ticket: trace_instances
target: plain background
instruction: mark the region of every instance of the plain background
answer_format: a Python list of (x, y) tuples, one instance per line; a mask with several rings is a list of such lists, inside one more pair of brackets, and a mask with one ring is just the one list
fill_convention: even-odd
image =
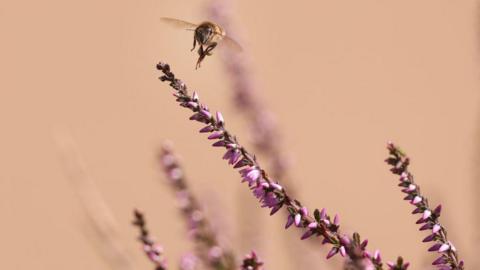
[[(203, 21), (206, 1), (143, 0), (135, 1), (79, 1), (26, 1), (1, 0), (0, 7), (0, 263), (1, 269), (109, 269), (84, 230), (88, 221), (74, 189), (64, 171), (54, 134), (70, 133), (90, 175), (117, 219), (122, 240), (132, 256), (136, 269), (153, 269), (135, 241), (136, 231), (130, 225), (132, 208), (137, 207), (146, 211), (152, 233), (165, 247), (173, 270), (180, 255), (191, 248), (172, 195), (155, 160), (155, 152), (164, 139), (174, 141), (194, 190), (203, 201), (226, 242), (242, 255), (250, 248), (259, 249), (268, 269), (294, 269), (282, 240), (287, 233), (282, 232), (283, 217), (259, 218), (253, 198), (234, 172), (220, 158), (222, 153), (196, 132), (201, 126), (187, 120), (189, 114), (174, 103), (167, 85), (159, 82), (155, 64), (161, 60), (169, 62), (176, 73), (212, 108), (222, 110), (230, 128), (249, 146), (248, 129), (243, 117), (231, 105), (231, 93), (218, 54), (207, 58), (200, 70), (194, 70), (196, 55), (191, 51), (192, 33), (172, 30), (159, 23), (160, 16), (176, 17), (195, 22)], [(370, 249), (380, 248), (386, 261), (400, 254), (413, 263), (412, 269), (425, 269), (434, 256), (425, 252), (429, 246), (420, 242), (427, 234), (419, 231), (410, 205), (403, 201), (394, 178), (383, 161), (386, 157), (385, 143), (390, 139), (402, 146), (412, 158), (412, 171), (432, 204), (442, 203), (444, 212), (441, 219), (469, 269), (473, 269), (478, 240), (479, 206), (480, 113), (479, 68), (480, 3), (476, 1), (376, 1), (266, 1), (238, 1), (234, 6), (234, 20), (243, 30), (245, 52), (251, 60), (253, 74), (263, 97), (283, 132), (283, 148), (291, 158), (293, 175), (302, 201), (310, 207), (324, 207), (341, 216), (344, 232), (358, 231), (370, 240)], [(325, 249), (315, 251), (317, 265), (324, 265)], [(242, 235), (246, 224), (261, 236)]]

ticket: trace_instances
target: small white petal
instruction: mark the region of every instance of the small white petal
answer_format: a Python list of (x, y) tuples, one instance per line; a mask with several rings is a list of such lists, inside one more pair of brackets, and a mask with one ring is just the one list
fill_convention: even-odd
[(294, 220), (295, 225), (298, 226), (300, 225), (301, 220), (301, 216), (300, 214), (296, 214)]
[(444, 252), (449, 250), (450, 248), (451, 247), (447, 244), (442, 244), (438, 251), (439, 252)]
[(448, 242), (450, 246), (450, 249), (455, 252), (456, 252), (456, 249), (454, 245), (449, 241)]
[(413, 199), (412, 203), (415, 204), (417, 204), (421, 202), (422, 200), (423, 199), (419, 196), (417, 196)]
[(423, 218), (424, 220), (430, 217), (432, 213), (431, 212), (431, 211), (427, 209), (427, 211), (426, 209), (423, 213), (422, 219)]

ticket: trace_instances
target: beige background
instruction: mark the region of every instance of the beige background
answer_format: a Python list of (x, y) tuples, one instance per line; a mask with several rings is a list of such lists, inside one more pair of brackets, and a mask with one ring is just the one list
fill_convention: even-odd
[[(238, 220), (239, 212), (252, 211), (253, 201), (246, 187), (239, 184), (239, 178), (220, 158), (222, 154), (195, 132), (200, 126), (185, 119), (190, 115), (174, 103), (167, 86), (157, 80), (156, 61), (165, 60), (214, 109), (222, 109), (231, 129), (248, 145), (248, 133), (242, 117), (231, 106), (229, 89), (218, 56), (208, 57), (200, 70), (194, 71), (195, 55), (189, 51), (192, 40), (190, 33), (169, 29), (158, 23), (161, 15), (201, 22), (206, 1), (151, 0), (129, 1), (62, 1), (58, 0), (34, 1), (1, 0), (0, 9), (0, 269), (109, 269), (87, 235), (88, 222), (75, 191), (64, 172), (55, 135), (68, 134), (73, 138), (91, 176), (117, 219), (122, 239), (132, 254), (135, 269), (152, 269), (135, 242), (136, 232), (130, 225), (132, 207), (138, 207), (147, 213), (152, 232), (165, 246), (172, 270), (181, 253), (190, 248), (173, 200), (154, 159), (155, 150), (165, 138), (173, 140), (183, 160), (193, 188), (204, 201), (227, 242), (233, 247), (244, 247), (248, 237), (239, 235), (238, 223), (267, 226), (262, 242), (250, 241), (266, 260), (268, 269), (293, 269), (283, 247), (282, 216), (244, 222)], [(325, 207), (340, 214), (346, 231), (357, 231), (370, 239), (370, 249), (381, 249), (386, 260), (401, 254), (414, 264), (412, 269), (425, 269), (432, 256), (426, 254), (427, 245), (419, 242), (427, 234), (418, 232), (410, 206), (402, 200), (394, 178), (383, 161), (386, 156), (385, 141), (392, 140), (403, 146), (413, 160), (412, 170), (432, 204), (442, 203), (444, 207), (443, 221), (469, 269), (474, 269), (474, 244), (478, 243), (478, 207), (480, 143), (479, 39), (480, 3), (476, 1), (281, 1), (237, 1), (234, 19), (244, 30), (246, 53), (251, 55), (256, 81), (283, 132), (284, 147), (292, 159), (294, 177), (304, 203), (311, 207)], [(323, 265), (325, 249), (316, 252), (319, 265)]]

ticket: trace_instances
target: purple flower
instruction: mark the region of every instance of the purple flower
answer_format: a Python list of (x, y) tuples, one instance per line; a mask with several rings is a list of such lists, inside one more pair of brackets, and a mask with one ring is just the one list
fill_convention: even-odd
[(314, 231), (310, 230), (306, 231), (301, 237), (301, 240), (307, 239), (308, 238), (314, 234)]
[(216, 132), (212, 133), (212, 134), (208, 136), (208, 139), (212, 140), (214, 139), (218, 139), (223, 137), (223, 132)]
[(289, 228), (294, 222), (294, 217), (292, 215), (288, 215), (287, 222), (285, 226), (285, 229)]
[(301, 214), (299, 213), (297, 213), (294, 218), (294, 222), (297, 227), (299, 227), (301, 223)]
[(318, 223), (314, 221), (315, 222), (311, 222), (308, 226), (308, 228), (313, 229), (317, 228), (318, 227)]
[(333, 247), (329, 252), (326, 257), (328, 259), (329, 259), (335, 255), (339, 252), (339, 248), (335, 247)]
[(241, 174), (244, 181), (247, 181), (248, 185), (251, 186), (256, 183), (259, 179), (261, 175), (261, 172), (255, 167), (250, 167), (240, 170), (240, 174)]
[(421, 202), (422, 202), (422, 197), (418, 196), (415, 196), (413, 200), (412, 199), (412, 204), (416, 205)]
[(442, 244), (439, 249), (438, 252), (444, 252), (449, 250), (450, 248), (451, 247), (447, 244)]
[(263, 203), (262, 207), (268, 207), (270, 208), (274, 207), (279, 204), (279, 201), (275, 194), (272, 192), (267, 192), (262, 199)]
[(227, 151), (223, 157), (223, 159), (228, 160), (229, 164), (232, 165), (238, 162), (238, 161), (241, 157), (241, 153), (238, 149), (234, 148), (228, 150)]
[(225, 124), (224, 123), (224, 120), (223, 115), (219, 112), (216, 113), (217, 122), (221, 125)]
[(199, 132), (202, 133), (208, 133), (213, 131), (214, 129), (214, 128), (210, 126), (206, 126), (202, 128), (202, 130), (201, 128)]

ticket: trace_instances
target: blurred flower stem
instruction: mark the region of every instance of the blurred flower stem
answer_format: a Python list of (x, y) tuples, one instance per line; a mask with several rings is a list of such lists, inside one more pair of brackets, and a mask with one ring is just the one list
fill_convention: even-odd
[(76, 144), (71, 136), (63, 132), (56, 134), (55, 139), (58, 146), (59, 152), (66, 176), (73, 186), (86, 215), (89, 221), (88, 225), (93, 234), (89, 239), (94, 246), (98, 248), (103, 258), (111, 269), (120, 270), (134, 270), (133, 263), (130, 252), (127, 249), (121, 238), (117, 221), (96, 185), (94, 180), (88, 175), (85, 164), (77, 150)]
[(187, 224), (188, 228), (188, 235), (194, 242), (197, 255), (209, 269), (222, 270), (232, 270), (236, 269), (235, 262), (235, 257), (232, 251), (220, 246), (215, 230), (211, 226), (204, 214), (197, 199), (189, 188), (185, 178), (185, 174), (180, 165), (178, 160), (174, 154), (171, 143), (164, 143), (160, 152), (159, 159), (168, 180), (168, 184), (176, 194), (180, 209)]

